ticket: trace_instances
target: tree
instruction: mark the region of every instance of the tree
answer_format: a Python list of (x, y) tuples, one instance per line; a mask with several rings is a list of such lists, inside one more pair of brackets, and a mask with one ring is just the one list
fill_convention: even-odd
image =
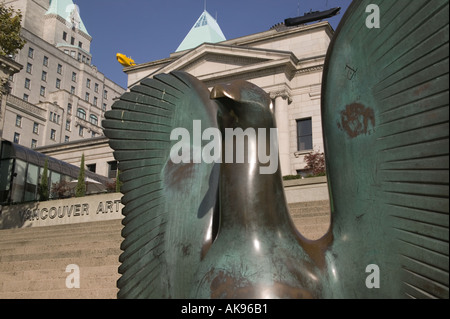
[(39, 186), (39, 200), (41, 201), (45, 201), (49, 199), (49, 195), (48, 176), (48, 158), (46, 158), (45, 161), (43, 171), (41, 178), (41, 180)]
[(306, 170), (307, 169), (311, 170), (312, 174), (312, 176), (323, 176), (326, 174), (325, 159), (324, 153), (314, 152), (312, 153), (306, 154), (304, 158), (307, 164)]
[(16, 11), (11, 7), (6, 7), (4, 3), (0, 3), (0, 55), (6, 55), (4, 56), (12, 55), (16, 54), (20, 49), (22, 49), (26, 42), (20, 35), (22, 14), (21, 14), (20, 10)]
[(70, 188), (67, 181), (65, 180), (61, 180), (60, 182), (52, 184), (51, 191), (53, 195), (54, 196), (58, 198), (63, 198), (68, 197), (69, 191), (70, 193)]
[(122, 187), (122, 181), (121, 183), (119, 176), (120, 178), (120, 172), (118, 168), (117, 170), (115, 184), (115, 191), (119, 193), (120, 191), (121, 185)]
[(77, 185), (75, 191), (75, 196), (77, 197), (81, 197), (85, 196), (86, 192), (85, 173), (85, 159), (84, 154), (83, 152), (81, 159), (80, 169), (78, 177)]

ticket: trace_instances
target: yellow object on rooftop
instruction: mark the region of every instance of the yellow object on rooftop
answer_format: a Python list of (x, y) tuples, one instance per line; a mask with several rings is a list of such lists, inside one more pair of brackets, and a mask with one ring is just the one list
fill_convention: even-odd
[(130, 58), (123, 54), (119, 53), (117, 53), (116, 57), (119, 63), (126, 67), (136, 65), (136, 64), (133, 59)]

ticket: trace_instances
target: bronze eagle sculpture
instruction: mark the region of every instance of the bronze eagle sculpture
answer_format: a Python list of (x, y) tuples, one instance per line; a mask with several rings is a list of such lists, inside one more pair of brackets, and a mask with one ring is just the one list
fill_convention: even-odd
[[(210, 91), (200, 80), (182, 71), (156, 75), (143, 80), (120, 98), (107, 113), (103, 125), (121, 172), (123, 212), (123, 235), (118, 298), (448, 298), (449, 243), (448, 172), (449, 154), (448, 141), (448, 1), (378, 1), (381, 14), (380, 28), (368, 28), (366, 8), (377, 1), (354, 1), (346, 12), (330, 44), (323, 74), (322, 101), (322, 117), (331, 208), (331, 227), (319, 240), (308, 240), (297, 231), (290, 218), (279, 168), (269, 169), (277, 141), (271, 133), (276, 126), (269, 96), (256, 85), (240, 80), (216, 86)], [(238, 161), (238, 139), (227, 139), (226, 132), (253, 129), (253, 133), (245, 136), (243, 160)], [(226, 161), (229, 152), (235, 153)]]

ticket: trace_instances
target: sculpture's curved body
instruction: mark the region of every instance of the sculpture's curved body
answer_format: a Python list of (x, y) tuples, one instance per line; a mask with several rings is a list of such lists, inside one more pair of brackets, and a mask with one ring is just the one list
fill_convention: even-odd
[[(380, 1), (381, 28), (368, 29), (366, 8), (374, 1), (355, 1), (348, 9), (330, 46), (323, 77), (322, 112), (330, 193), (332, 223), (329, 231), (320, 240), (308, 241), (297, 232), (290, 219), (284, 195), (280, 169), (268, 172), (258, 153), (262, 146), (269, 150), (275, 141), (269, 133), (275, 126), (269, 98), (262, 90), (247, 82), (239, 81), (217, 86), (210, 92), (199, 80), (183, 72), (159, 75), (143, 81), (113, 105), (103, 124), (121, 172), (124, 209), (123, 252), (120, 258), (119, 298), (361, 298), (448, 297), (448, 23), (448, 1)], [(193, 121), (225, 135), (228, 129), (255, 130), (245, 144), (245, 162), (223, 160), (231, 146), (222, 141), (222, 162), (202, 161), (209, 144), (208, 135), (198, 143), (199, 132)], [(180, 131), (194, 138), (177, 140)]]

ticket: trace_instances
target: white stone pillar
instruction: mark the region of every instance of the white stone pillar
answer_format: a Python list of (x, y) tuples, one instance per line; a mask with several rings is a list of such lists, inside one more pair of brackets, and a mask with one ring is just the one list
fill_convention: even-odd
[(274, 101), (275, 117), (278, 130), (279, 152), (279, 156), (281, 172), (283, 176), (291, 175), (290, 145), (289, 119), (288, 106), (291, 100), (287, 92), (278, 92), (274, 93), (271, 93), (271, 97)]

